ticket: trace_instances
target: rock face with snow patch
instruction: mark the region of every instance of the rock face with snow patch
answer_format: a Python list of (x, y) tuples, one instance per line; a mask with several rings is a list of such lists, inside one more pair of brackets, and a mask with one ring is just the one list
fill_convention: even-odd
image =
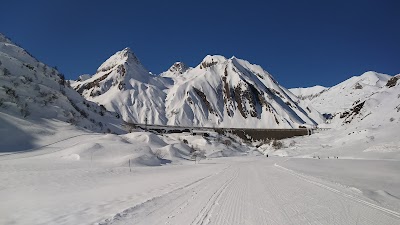
[(185, 72), (189, 69), (184, 63), (180, 62), (175, 62), (173, 66), (172, 65), (168, 71), (172, 73), (176, 73), (181, 74)]
[(395, 76), (388, 80), (388, 83), (387, 81), (386, 86), (390, 88), (396, 86), (397, 83), (400, 78), (400, 75), (396, 75), (398, 76)]

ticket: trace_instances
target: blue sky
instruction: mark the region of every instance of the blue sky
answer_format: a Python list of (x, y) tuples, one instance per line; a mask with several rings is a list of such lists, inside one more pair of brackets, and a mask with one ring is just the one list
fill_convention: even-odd
[(288, 1), (205, 1), (110, 1), (58, 0), (16, 1), (1, 2), (0, 31), (27, 50), (40, 60), (52, 66), (57, 66), (69, 79), (74, 79), (79, 75), (85, 73), (93, 74), (103, 61), (116, 52), (126, 47), (130, 47), (140, 59), (146, 68), (155, 73), (159, 73), (166, 70), (176, 61), (182, 61), (191, 66), (195, 66), (208, 54), (219, 54), (228, 57), (235, 56), (260, 65), (266, 70), (274, 75), (278, 82), (287, 87), (321, 85), (332, 86), (354, 75), (359, 75), (368, 70), (372, 70), (393, 75), (400, 73), (400, 1), (393, 0), (333, 1)]

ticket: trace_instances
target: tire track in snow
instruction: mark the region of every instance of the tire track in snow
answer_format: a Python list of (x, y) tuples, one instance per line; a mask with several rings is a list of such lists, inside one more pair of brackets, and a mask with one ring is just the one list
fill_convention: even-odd
[(286, 168), (275, 163), (274, 166), (285, 172), (294, 176), (302, 180), (332, 192), (340, 195), (346, 198), (354, 201), (369, 207), (387, 214), (398, 219), (400, 219), (400, 213), (383, 207), (377, 205), (366, 201), (338, 190), (318, 182), (312, 180), (307, 176)]

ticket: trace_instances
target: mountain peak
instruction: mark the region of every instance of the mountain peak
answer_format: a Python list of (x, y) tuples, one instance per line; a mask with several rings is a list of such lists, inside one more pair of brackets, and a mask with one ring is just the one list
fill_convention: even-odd
[(361, 83), (374, 86), (378, 86), (380, 87), (384, 85), (391, 77), (389, 75), (378, 73), (374, 71), (368, 71), (359, 76), (359, 78)]
[(378, 75), (378, 73), (374, 71), (367, 71), (360, 75), (360, 78), (369, 78), (373, 77), (371, 78), (376, 78)]
[(202, 61), (200, 64), (200, 69), (202, 69), (213, 66), (217, 64), (225, 62), (227, 60), (224, 56), (218, 55), (207, 55)]
[(116, 53), (116, 54), (120, 53), (122, 56), (122, 58), (126, 59), (127, 62), (133, 62), (137, 64), (141, 64), (139, 60), (133, 52), (129, 47), (124, 48), (122, 51)]
[(182, 62), (175, 62), (169, 69), (170, 72), (175, 73), (179, 73), (181, 74), (187, 71), (188, 67)]
[(99, 67), (97, 71), (103, 71), (108, 70), (118, 65), (121, 65), (126, 63), (135, 65), (141, 65), (141, 64), (139, 60), (129, 47), (127, 47), (122, 50), (117, 52), (108, 59)]
[(129, 47), (124, 48), (122, 51), (131, 52), (132, 52), (131, 48)]
[[(129, 47), (122, 50), (117, 52), (109, 58), (100, 66), (95, 74), (87, 79), (80, 77), (80, 81), (75, 84), (74, 87), (78, 92), (87, 97), (94, 98), (100, 95), (106, 94), (110, 89), (116, 89), (120, 91), (124, 91), (132, 88), (142, 83), (148, 83), (150, 78), (152, 75), (140, 62)], [(109, 95), (113, 95), (117, 92), (113, 92)]]

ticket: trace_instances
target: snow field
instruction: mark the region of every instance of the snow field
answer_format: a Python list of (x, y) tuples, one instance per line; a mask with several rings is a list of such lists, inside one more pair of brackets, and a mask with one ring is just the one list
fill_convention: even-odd
[(217, 162), (229, 165), (222, 170), (197, 182), (137, 206), (132, 207), (99, 224), (358, 224), (397, 224), (400, 218), (398, 213), (352, 196), (355, 193), (347, 194), (349, 190), (337, 185), (333, 188), (317, 182), (306, 179), (293, 172), (275, 164), (279, 160), (262, 157), (242, 157), (237, 159), (213, 159)]
[(396, 211), (400, 211), (400, 174), (398, 173), (400, 170), (400, 163), (396, 160), (376, 160), (366, 159), (362, 160), (346, 159), (313, 159), (299, 158), (293, 159), (293, 158), (278, 164), (293, 171), (320, 179), (328, 180), (338, 185), (352, 189), (361, 194), (376, 204), (392, 209)]

